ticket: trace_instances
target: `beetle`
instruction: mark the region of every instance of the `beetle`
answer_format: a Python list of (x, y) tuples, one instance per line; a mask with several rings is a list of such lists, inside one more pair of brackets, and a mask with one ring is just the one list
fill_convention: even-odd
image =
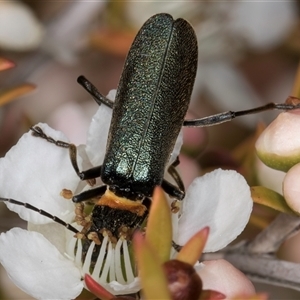
[[(183, 184), (175, 170), (176, 161), (170, 168), (170, 172), (176, 180), (178, 187), (163, 179), (165, 170), (178, 135), (181, 129), (189, 104), (197, 69), (197, 57), (198, 53), (196, 36), (192, 27), (185, 19), (174, 20), (169, 14), (157, 14), (149, 19), (141, 28), (135, 38), (128, 54), (117, 91), (116, 98), (113, 103), (98, 92), (97, 103), (107, 105), (113, 108), (113, 112), (109, 132), (105, 157), (102, 165), (80, 172), (76, 160), (76, 146), (60, 141), (56, 141), (45, 135), (40, 127), (32, 127), (33, 134), (63, 147), (69, 148), (72, 165), (81, 180), (92, 180), (99, 176), (105, 185), (87, 191), (73, 197), (73, 201), (77, 203), (98, 197), (92, 213), (91, 222), (83, 226), (84, 237), (97, 236), (99, 247), (93, 254), (96, 259), (104, 233), (109, 235), (112, 241), (122, 238), (130, 239), (134, 229), (141, 226), (147, 217), (153, 191), (158, 184), (172, 197), (179, 200), (184, 198)], [(84, 254), (88, 249), (92, 239), (85, 238), (83, 243)], [(37, 210), (44, 215), (45, 212)], [(16, 200), (12, 203), (18, 204)]]
[[(272, 103), (253, 109), (235, 112), (231, 111), (195, 120), (184, 120), (189, 104), (196, 74), (198, 53), (196, 36), (192, 27), (185, 19), (174, 20), (169, 14), (157, 14), (152, 17), (142, 26), (134, 40), (126, 59), (114, 103), (101, 95), (93, 85), (82, 76), (78, 78), (78, 82), (91, 94), (99, 105), (103, 104), (112, 108), (113, 112), (109, 132), (105, 157), (102, 165), (83, 171), (79, 170), (76, 159), (76, 146), (60, 141), (56, 141), (49, 137), (38, 127), (32, 127), (33, 134), (59, 146), (69, 148), (71, 162), (80, 179), (91, 181), (99, 176), (104, 184), (74, 196), (72, 202), (79, 203), (93, 198), (97, 198), (92, 214), (91, 221), (83, 225), (84, 238), (83, 245), (85, 254), (92, 240), (88, 236), (95, 235), (98, 242), (98, 250), (94, 251), (93, 262), (97, 257), (104, 232), (110, 235), (112, 242), (122, 237), (130, 241), (133, 230), (142, 226), (147, 217), (153, 191), (156, 186), (161, 186), (170, 197), (181, 201), (185, 196), (183, 184), (175, 168), (177, 161), (169, 167), (169, 171), (177, 185), (172, 184), (164, 179), (164, 173), (177, 137), (182, 126), (195, 126), (200, 127), (213, 125), (232, 120), (233, 118), (270, 109), (281, 109), (286, 110), (300, 107), (292, 104), (276, 104)], [(47, 213), (28, 206), (42, 214), (55, 220), (55, 217), (47, 215)], [(61, 224), (74, 231), (69, 225), (60, 220)], [(23, 205), (19, 201), (13, 200), (15, 204)], [(12, 199), (0, 198), (4, 202)]]

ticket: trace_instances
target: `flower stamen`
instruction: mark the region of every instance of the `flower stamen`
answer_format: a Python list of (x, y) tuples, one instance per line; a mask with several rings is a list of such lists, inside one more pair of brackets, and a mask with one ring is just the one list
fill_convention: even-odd
[(126, 240), (123, 240), (123, 249), (124, 261), (126, 274), (127, 283), (130, 283), (134, 281), (134, 277), (135, 277), (133, 273), (132, 266), (128, 249), (128, 245)]
[(77, 247), (76, 251), (73, 253), (76, 253), (75, 258), (75, 265), (79, 267), (83, 266), (82, 265), (82, 245), (81, 240), (77, 240), (77, 243), (75, 244)]
[(121, 253), (120, 248), (121, 250), (122, 241), (123, 240), (119, 239), (116, 245), (115, 250), (115, 263), (116, 277), (118, 282), (122, 284), (125, 284), (125, 280), (123, 276), (122, 270), (121, 259)]
[[(90, 274), (90, 268), (92, 257), (93, 251), (95, 246), (95, 242), (93, 240), (92, 243), (90, 245), (85, 258), (82, 268), (83, 273), (86, 274)], [(78, 241), (78, 244), (81, 244), (81, 241)]]
[[(116, 243), (111, 241), (108, 234), (104, 234), (101, 245), (97, 245), (94, 241), (91, 241), (85, 255), (84, 254), (83, 247), (84, 239), (78, 239), (73, 237), (70, 239), (66, 248), (66, 256), (74, 260), (75, 265), (81, 269), (82, 275), (87, 274), (91, 275), (91, 277), (99, 283), (106, 284), (115, 281), (119, 282), (121, 284), (131, 284), (135, 279), (133, 268), (130, 258), (127, 241), (122, 238), (118, 239)], [(97, 250), (99, 253), (95, 262), (93, 255)]]
[(108, 238), (109, 237), (105, 236), (102, 242), (102, 244), (97, 260), (93, 271), (91, 275), (93, 279), (95, 279), (97, 282), (99, 278), (99, 275), (103, 266), (104, 259), (105, 257), (108, 240)]
[(104, 267), (101, 275), (100, 276), (99, 281), (102, 282), (107, 282), (109, 269), (110, 269), (110, 263), (112, 256), (112, 246), (111, 242), (109, 242), (108, 247), (106, 258), (104, 262)]

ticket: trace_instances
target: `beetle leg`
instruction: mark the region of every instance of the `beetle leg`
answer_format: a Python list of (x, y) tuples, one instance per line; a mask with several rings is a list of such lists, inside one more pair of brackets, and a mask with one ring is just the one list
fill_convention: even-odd
[(185, 196), (185, 192), (181, 190), (177, 187), (169, 182), (167, 180), (163, 179), (161, 186), (166, 193), (171, 197), (176, 198), (178, 200), (183, 200), (184, 196)]
[[(93, 168), (89, 169), (85, 171), (80, 171), (77, 162), (77, 149), (75, 145), (62, 141), (53, 139), (53, 138), (45, 134), (42, 129), (39, 126), (31, 127), (31, 128), (33, 136), (38, 137), (44, 139), (48, 142), (60, 147), (67, 148), (69, 149), (70, 159), (73, 167), (75, 171), (81, 180), (89, 180), (94, 179), (98, 177), (100, 177), (101, 171), (101, 166), (97, 166)], [(92, 182), (91, 180), (91, 185), (93, 185)]]
[(74, 196), (72, 199), (73, 202), (76, 203), (82, 202), (88, 200), (89, 200), (96, 197), (101, 197), (105, 192), (107, 188), (107, 186), (105, 185), (99, 187), (85, 191), (79, 194)]
[(178, 252), (180, 252), (183, 247), (184, 246), (179, 245), (173, 241), (172, 242), (172, 247)]
[(180, 211), (181, 203), (180, 205), (181, 199), (182, 201), (185, 196), (185, 192), (164, 179), (163, 180), (161, 186), (163, 189), (170, 197), (175, 198), (175, 199), (171, 204), (171, 211), (172, 213), (176, 213)]
[(178, 155), (176, 159), (168, 168), (168, 172), (172, 177), (176, 183), (179, 189), (184, 193), (185, 193), (185, 188), (182, 180), (179, 174), (176, 169), (176, 166), (178, 166), (180, 162), (179, 159)]
[(73, 144), (69, 144), (69, 149), (70, 159), (73, 167), (76, 173), (82, 181), (83, 180), (89, 180), (94, 179), (98, 177), (100, 177), (102, 165), (94, 167), (84, 171), (80, 171), (77, 162), (77, 149), (75, 145)]
[(176, 183), (178, 185), (176, 186), (174, 185), (167, 181), (167, 180), (163, 179), (161, 186), (167, 194), (171, 197), (175, 198), (176, 200), (172, 202), (171, 206), (171, 210), (173, 213), (177, 213), (180, 209), (180, 204), (177, 202), (182, 200), (185, 196), (185, 188), (181, 178), (179, 174), (176, 169), (176, 165), (177, 167), (180, 163), (178, 155), (176, 159), (168, 168), (168, 172), (172, 177)]
[(268, 104), (258, 107), (251, 109), (239, 111), (229, 111), (202, 118), (198, 119), (190, 120), (185, 120), (183, 124), (183, 126), (190, 127), (203, 127), (215, 125), (230, 121), (233, 119), (244, 115), (253, 114), (269, 110), (288, 110), (299, 109), (300, 107), (300, 103), (296, 104), (284, 103), (280, 104), (274, 103), (268, 103)]
[(101, 104), (103, 104), (111, 108), (113, 108), (114, 102), (102, 95), (94, 85), (87, 79), (83, 76), (79, 76), (77, 79), (77, 81), (93, 98), (97, 103), (100, 107)]

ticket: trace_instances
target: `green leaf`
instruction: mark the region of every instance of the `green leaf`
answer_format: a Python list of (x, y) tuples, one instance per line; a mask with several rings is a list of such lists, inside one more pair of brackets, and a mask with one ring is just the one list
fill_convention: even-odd
[(208, 237), (209, 231), (209, 227), (205, 227), (190, 238), (187, 243), (183, 246), (179, 253), (177, 254), (176, 259), (189, 264), (193, 266), (199, 259), (201, 256)]
[(148, 219), (147, 223), (146, 234), (146, 239), (149, 244), (155, 249), (162, 263), (169, 260), (172, 242), (172, 228), (170, 207), (168, 203), (165, 195), (163, 191), (160, 187), (156, 187), (153, 195), (152, 202)]
[(274, 209), (281, 212), (286, 213), (297, 215), (299, 215), (291, 209), (287, 204), (283, 196), (276, 192), (272, 190), (262, 186), (253, 186), (255, 187), (251, 187), (251, 195), (254, 202)]
[(168, 288), (168, 284), (167, 279), (160, 260), (158, 256), (160, 251), (155, 247), (154, 249), (143, 237), (141, 233), (137, 232), (134, 237), (134, 247), (135, 255), (137, 259), (139, 271), (139, 277), (141, 278), (143, 289), (144, 299), (152, 300), (153, 299), (158, 299), (171, 300), (171, 296)]

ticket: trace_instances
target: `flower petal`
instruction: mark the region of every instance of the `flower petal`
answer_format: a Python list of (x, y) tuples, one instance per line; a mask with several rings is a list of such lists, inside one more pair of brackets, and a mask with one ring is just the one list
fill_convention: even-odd
[(87, 140), (86, 145), (86, 152), (89, 158), (89, 159), (93, 166), (101, 165), (103, 163), (108, 135), (111, 119), (112, 113), (112, 109), (104, 105), (101, 105), (92, 119), (88, 132)]
[(65, 254), (66, 242), (66, 235), (69, 235), (74, 236), (74, 233), (70, 231), (64, 227), (60, 224), (56, 223), (44, 224), (33, 224), (29, 222), (28, 221), (27, 228), (28, 230), (37, 232), (41, 234), (50, 242), (55, 246), (55, 248), (59, 250), (61, 254)]
[(66, 258), (48, 241), (40, 234), (35, 232), (31, 232), (18, 228), (14, 228), (8, 232), (0, 234), (0, 260), (13, 282), (24, 291), (30, 295), (38, 299), (73, 299), (79, 295), (83, 288), (83, 284), (81, 280), (81, 274), (71, 261)]
[(113, 281), (109, 283), (105, 284), (106, 283), (101, 283), (101, 284), (106, 290), (115, 295), (133, 294), (138, 292), (141, 288), (141, 283), (139, 278), (137, 277), (135, 277), (133, 282), (132, 282), (128, 284), (122, 284), (116, 281)]
[(196, 178), (190, 186), (183, 202), (183, 211), (178, 226), (178, 237), (176, 242), (180, 245), (184, 245), (196, 232), (207, 226), (210, 228), (210, 232), (207, 243), (205, 247), (204, 252), (216, 251), (224, 247), (238, 236), (247, 224), (253, 205), (249, 187), (243, 177), (235, 171), (218, 169), (201, 177)]
[(197, 272), (201, 278), (203, 283), (203, 289), (208, 290), (215, 290), (222, 293), (226, 295), (226, 299), (231, 299), (237, 296), (249, 296), (254, 294), (255, 290), (253, 285), (249, 279), (241, 272), (224, 259), (218, 259), (220, 260), (204, 261), (203, 263), (204, 267), (200, 268)]
[(183, 129), (181, 129), (175, 143), (174, 148), (172, 152), (169, 160), (168, 165), (170, 165), (176, 160), (180, 153), (181, 148), (183, 143)]
[(256, 172), (257, 178), (260, 184), (260, 185), (273, 190), (280, 194), (282, 194), (283, 193), (282, 188), (283, 181), (286, 174), (285, 172), (273, 169), (264, 164), (261, 160), (257, 158), (256, 161)]
[[(69, 222), (73, 216), (74, 212), (74, 204), (69, 200), (64, 199), (59, 193), (65, 188), (75, 190), (80, 180), (77, 176), (70, 162), (69, 153), (68, 149), (56, 146), (40, 138), (34, 137), (30, 131), (22, 136), (18, 143), (7, 153), (5, 157), (0, 159), (0, 193), (1, 197), (12, 198), (19, 201), (29, 203)], [(9, 209), (13, 210), (19, 214), (21, 218), (36, 224), (42, 224), (51, 222), (51, 220), (39, 214), (24, 207), (10, 204), (8, 204)], [(66, 137), (61, 133), (52, 129), (45, 124), (38, 124), (44, 131), (48, 135), (55, 139), (67, 141)]]

